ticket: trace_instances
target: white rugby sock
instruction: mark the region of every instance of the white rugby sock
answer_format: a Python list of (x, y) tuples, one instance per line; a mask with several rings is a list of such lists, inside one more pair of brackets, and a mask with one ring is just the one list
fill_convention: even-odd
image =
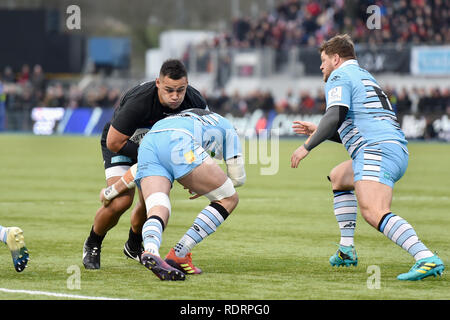
[(1, 241), (6, 244), (7, 238), (7, 228), (2, 226), (0, 226), (0, 241)]
[(142, 235), (144, 246), (144, 250), (152, 254), (159, 256), (159, 250), (162, 240), (163, 224), (162, 220), (158, 217), (154, 216), (150, 216), (144, 224), (142, 230)]
[(340, 245), (347, 246), (354, 246), (354, 233), (356, 225), (357, 213), (357, 201), (353, 191), (343, 191), (333, 190), (334, 198), (334, 213), (340, 229), (341, 236), (340, 241)]

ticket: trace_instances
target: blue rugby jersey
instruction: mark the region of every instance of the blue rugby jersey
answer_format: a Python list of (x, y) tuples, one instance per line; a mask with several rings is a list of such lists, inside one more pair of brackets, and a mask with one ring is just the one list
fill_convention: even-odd
[(230, 122), (225, 118), (213, 112), (206, 110), (193, 108), (186, 110), (178, 114), (170, 116), (161, 120), (154, 124), (149, 133), (165, 131), (182, 131), (192, 136), (194, 140), (198, 142), (204, 150), (210, 153), (212, 157), (221, 160), (227, 160), (237, 156), (242, 155), (242, 149), (239, 137), (236, 131)]
[[(382, 142), (386, 142), (397, 143), (404, 146), (408, 143), (400, 127), (395, 114), (387, 96), (382, 90), (374, 78), (370, 73), (359, 66), (357, 61), (352, 59), (345, 62), (338, 68), (331, 73), (326, 83), (325, 88), (326, 104), (327, 108), (337, 105), (342, 105), (348, 107), (348, 112), (344, 121), (338, 130), (341, 140), (352, 159), (353, 159), (362, 146), (373, 145)], [(407, 151), (406, 147), (403, 148)]]

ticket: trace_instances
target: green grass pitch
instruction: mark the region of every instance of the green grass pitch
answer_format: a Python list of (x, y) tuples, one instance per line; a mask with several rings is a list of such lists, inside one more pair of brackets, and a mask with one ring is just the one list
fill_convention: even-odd
[[(247, 164), (247, 183), (239, 190), (240, 204), (218, 231), (192, 250), (194, 262), (205, 271), (202, 275), (190, 276), (183, 282), (162, 282), (141, 265), (123, 256), (122, 249), (128, 235), (130, 212), (125, 213), (116, 227), (109, 232), (103, 243), (101, 270), (85, 270), (81, 261), (83, 243), (89, 232), (99, 205), (98, 194), (105, 182), (98, 137), (44, 137), (21, 135), (0, 135), (0, 225), (22, 227), (31, 258), (28, 268), (19, 274), (13, 268), (9, 251), (0, 243), (0, 288), (16, 291), (8, 292), (0, 289), (0, 299), (59, 299), (54, 296), (28, 294), (37, 291), (91, 297), (134, 299), (194, 300), (225, 299), (241, 300), (382, 299), (450, 299), (449, 274), (416, 282), (402, 282), (395, 279), (398, 274), (409, 270), (414, 261), (407, 253), (368, 225), (358, 213), (355, 241), (359, 262), (358, 267), (332, 268), (327, 261), (337, 248), (339, 231), (332, 209), (332, 194), (326, 176), (335, 165), (348, 158), (343, 146), (328, 141), (317, 148), (295, 169), (290, 169), (290, 155), (303, 140), (280, 140), (279, 149), (279, 168), (276, 175), (261, 175), (261, 170), (270, 165), (259, 159), (257, 164)], [(422, 241), (442, 258), (448, 269), (450, 265), (450, 237), (448, 231), (450, 224), (450, 144), (417, 143), (410, 143), (410, 164), (405, 175), (395, 187), (392, 211), (406, 219), (414, 227)], [(176, 183), (171, 195), (172, 215), (163, 236), (161, 255), (165, 255), (184, 233), (197, 215), (208, 203), (206, 199), (189, 200), (187, 191)], [(375, 286), (374, 276), (379, 276), (379, 288)], [(244, 146), (248, 157), (250, 142)], [(73, 279), (79, 279), (79, 289)]]

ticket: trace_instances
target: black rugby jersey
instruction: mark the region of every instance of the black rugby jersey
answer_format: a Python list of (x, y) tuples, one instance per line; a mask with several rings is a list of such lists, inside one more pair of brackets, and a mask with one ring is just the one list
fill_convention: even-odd
[(198, 91), (189, 85), (187, 87), (184, 99), (180, 106), (176, 109), (171, 109), (161, 104), (158, 97), (158, 89), (155, 81), (150, 81), (139, 84), (127, 91), (120, 100), (119, 105), (115, 111), (111, 121), (111, 125), (120, 132), (128, 136), (132, 136), (136, 129), (140, 128), (151, 127), (153, 124), (169, 115), (174, 114), (187, 109), (194, 108), (207, 109), (207, 104), (205, 100)]

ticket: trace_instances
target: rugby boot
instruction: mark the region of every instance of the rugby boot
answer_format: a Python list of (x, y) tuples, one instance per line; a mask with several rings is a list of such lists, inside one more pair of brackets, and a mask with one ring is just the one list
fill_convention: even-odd
[(184, 258), (176, 256), (175, 251), (172, 247), (171, 249), (167, 255), (166, 254), (165, 261), (171, 266), (180, 270), (186, 274), (198, 274), (203, 273), (201, 269), (194, 266), (192, 262), (192, 254), (188, 253)]
[(137, 262), (141, 262), (140, 258), (144, 250), (141, 244), (139, 248), (140, 249), (132, 249), (130, 246), (128, 241), (124, 244), (124, 247), (123, 251), (125, 255), (127, 257), (137, 261)]
[(354, 246), (347, 246), (339, 245), (339, 249), (337, 251), (334, 255), (330, 257), (329, 261), (332, 267), (333, 266), (344, 266), (349, 267), (350, 265), (357, 266), (358, 260), (356, 252)]
[(7, 236), (6, 243), (11, 253), (12, 258), (14, 267), (17, 272), (22, 272), (26, 267), (29, 260), (29, 255), (28, 250), (25, 245), (24, 239), (23, 232), (20, 228), (16, 227), (8, 227), (7, 230)]
[(83, 249), (83, 264), (86, 269), (100, 269), (100, 256), (101, 250), (100, 246), (96, 245), (89, 244), (86, 240)]
[(141, 263), (147, 268), (153, 272), (160, 280), (171, 281), (185, 280), (185, 274), (181, 271), (173, 267), (168, 264), (158, 256), (148, 252), (144, 251), (141, 257)]
[(438, 275), (441, 276), (445, 268), (442, 260), (436, 255), (434, 256), (418, 260), (408, 272), (398, 275), (397, 280), (405, 280), (414, 281), (421, 280), (432, 275), (435, 277)]

